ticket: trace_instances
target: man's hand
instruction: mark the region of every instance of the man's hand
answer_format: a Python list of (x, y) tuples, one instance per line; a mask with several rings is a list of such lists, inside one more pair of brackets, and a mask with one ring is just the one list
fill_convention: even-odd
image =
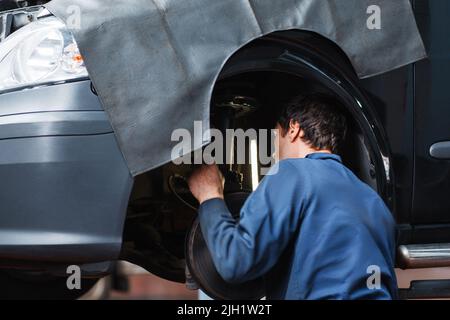
[(217, 166), (218, 165), (203, 165), (198, 169), (195, 170), (188, 180), (190, 190), (193, 195), (199, 202), (201, 204), (205, 201), (215, 198), (219, 198), (223, 199), (223, 192), (224, 180), (222, 175)]

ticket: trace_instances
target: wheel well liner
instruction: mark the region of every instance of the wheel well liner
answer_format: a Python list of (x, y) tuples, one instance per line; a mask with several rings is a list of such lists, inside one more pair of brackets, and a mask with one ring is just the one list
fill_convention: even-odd
[(359, 79), (344, 52), (332, 41), (312, 32), (294, 30), (278, 32), (256, 39), (237, 51), (225, 63), (217, 79), (216, 84), (223, 80), (240, 74), (258, 71), (276, 71), (309, 77), (321, 83), (339, 98), (361, 130), (363, 135), (359, 139), (363, 139), (368, 149), (370, 159), (374, 165), (377, 184), (377, 190), (391, 210), (395, 211), (394, 178), (390, 149), (384, 130), (370, 101), (358, 84)]

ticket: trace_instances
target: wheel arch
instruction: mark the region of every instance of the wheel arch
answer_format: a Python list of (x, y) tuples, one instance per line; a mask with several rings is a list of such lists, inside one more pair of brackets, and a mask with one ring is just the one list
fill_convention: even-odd
[[(242, 73), (258, 71), (278, 71), (309, 76), (327, 86), (333, 93), (339, 97), (343, 104), (361, 129), (367, 142), (370, 158), (374, 164), (378, 191), (390, 209), (395, 212), (394, 180), (395, 178), (392, 166), (392, 158), (388, 141), (384, 129), (370, 100), (359, 85), (359, 80), (349, 58), (341, 48), (333, 41), (314, 32), (297, 30), (288, 30), (284, 31), (278, 31), (254, 40), (235, 51), (223, 65), (221, 70), (216, 79), (215, 84), (222, 80)], [(283, 52), (277, 57), (265, 56), (264, 49), (268, 46), (277, 47)], [(213, 95), (214, 86), (210, 93), (210, 102)], [(252, 56), (257, 56), (253, 60)]]

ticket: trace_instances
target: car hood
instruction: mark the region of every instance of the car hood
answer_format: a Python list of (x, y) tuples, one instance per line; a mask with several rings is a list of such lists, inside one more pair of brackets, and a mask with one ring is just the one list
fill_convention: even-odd
[[(169, 162), (172, 157), (172, 149), (179, 142), (170, 140), (174, 129), (184, 128), (193, 133), (195, 120), (203, 120), (203, 130), (209, 129), (209, 112), (212, 89), (221, 69), (231, 55), (248, 42), (275, 31), (294, 29), (313, 31), (335, 42), (347, 55), (359, 77), (364, 78), (379, 74), (416, 61), (427, 56), (417, 28), (409, 0), (330, 0), (326, 1), (308, 0), (191, 0), (114, 0), (106, 2), (102, 0), (54, 0), (46, 5), (47, 9), (60, 18), (71, 28), (78, 43), (89, 73), (113, 127), (120, 147), (129, 167), (131, 174), (135, 175)], [(381, 29), (369, 29), (368, 24), (371, 13), (380, 9)], [(209, 136), (202, 137), (196, 135), (190, 150), (197, 149), (209, 142)]]

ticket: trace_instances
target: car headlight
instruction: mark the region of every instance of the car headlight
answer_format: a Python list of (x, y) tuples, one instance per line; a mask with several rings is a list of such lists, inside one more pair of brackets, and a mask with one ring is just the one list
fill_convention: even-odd
[(55, 17), (51, 16), (32, 22), (13, 33), (0, 44), (0, 91), (19, 87), (40, 85), (42, 84), (58, 82), (88, 77), (88, 73), (85, 67), (83, 60), (73, 36), (64, 23)]

